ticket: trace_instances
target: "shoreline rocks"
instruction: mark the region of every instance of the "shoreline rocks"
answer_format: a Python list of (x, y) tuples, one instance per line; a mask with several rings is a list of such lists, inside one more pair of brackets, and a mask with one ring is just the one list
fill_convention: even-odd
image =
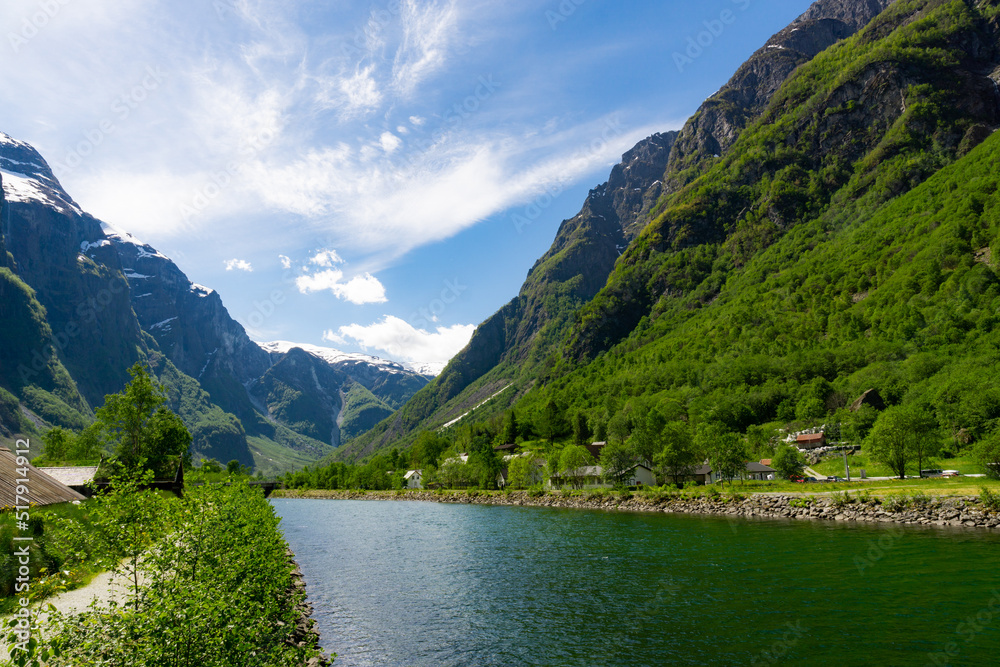
[[(321, 650), (319, 633), (315, 629), (316, 621), (311, 618), (314, 609), (306, 596), (306, 585), (303, 574), (295, 559), (295, 554), (288, 548), (286, 552), (289, 564), (293, 567), (289, 592), (293, 597), (302, 593), (302, 599), (294, 608), (296, 620), (294, 633), (290, 643), (301, 648), (313, 648)], [(303, 667), (329, 667), (333, 661), (323, 652), (320, 656), (314, 657), (303, 663)]]
[(627, 495), (617, 492), (564, 496), (559, 493), (549, 493), (537, 496), (525, 491), (505, 492), (450, 491), (445, 493), (421, 491), (307, 491), (281, 490), (271, 497), (317, 499), (414, 501), (505, 506), (528, 506), (558, 508), (718, 515), (748, 518), (762, 518), (836, 521), (993, 529), (1000, 529), (1000, 514), (983, 507), (977, 497), (907, 497), (859, 499), (854, 497), (849, 503), (841, 497), (757, 494), (744, 497), (727, 495), (693, 497), (680, 494), (633, 492)]

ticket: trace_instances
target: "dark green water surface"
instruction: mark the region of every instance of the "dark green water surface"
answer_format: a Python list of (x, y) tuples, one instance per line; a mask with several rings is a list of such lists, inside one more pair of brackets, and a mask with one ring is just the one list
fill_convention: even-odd
[(803, 521), (749, 521), (699, 516), (398, 502), (295, 500), (273, 500), (287, 539), (301, 565), (326, 649), (338, 653), (337, 666), (621, 665), (1000, 665), (1000, 533)]

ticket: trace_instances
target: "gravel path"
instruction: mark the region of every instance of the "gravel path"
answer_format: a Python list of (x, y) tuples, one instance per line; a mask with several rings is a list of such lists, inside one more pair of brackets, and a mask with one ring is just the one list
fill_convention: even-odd
[[(68, 614), (83, 612), (96, 599), (100, 600), (102, 604), (123, 597), (129, 583), (128, 579), (110, 572), (102, 572), (94, 577), (89, 584), (71, 591), (67, 591), (42, 601), (35, 607), (52, 604), (59, 612)], [(9, 659), (6, 645), (0, 644), (0, 661)], [(44, 623), (46, 614), (42, 614), (37, 618)], [(0, 617), (0, 622), (5, 622), (8, 617)]]

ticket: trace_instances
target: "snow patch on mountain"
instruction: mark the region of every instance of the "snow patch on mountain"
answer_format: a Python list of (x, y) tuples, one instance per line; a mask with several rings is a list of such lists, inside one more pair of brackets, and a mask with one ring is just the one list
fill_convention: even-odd
[(137, 259), (152, 257), (169, 260), (167, 256), (159, 252), (149, 244), (145, 243), (130, 233), (119, 229), (108, 223), (102, 221), (101, 224), (102, 229), (107, 237), (123, 244), (129, 244), (135, 247), (137, 254)]
[(82, 216), (82, 210), (71, 200), (62, 196), (61, 190), (56, 188), (54, 183), (48, 183), (44, 177), (10, 170), (6, 168), (0, 167), (0, 172), (2, 176), (4, 193), (8, 201), (23, 203), (40, 203), (53, 208), (63, 213), (74, 213)]
[(443, 370), (443, 365), (431, 363), (401, 363), (365, 354), (344, 352), (333, 348), (283, 341), (274, 341), (270, 342), (257, 342), (258, 346), (269, 353), (287, 354), (291, 349), (298, 348), (333, 365), (347, 363), (364, 363), (377, 366), (388, 372), (398, 373), (407, 371), (427, 376), (435, 376)]

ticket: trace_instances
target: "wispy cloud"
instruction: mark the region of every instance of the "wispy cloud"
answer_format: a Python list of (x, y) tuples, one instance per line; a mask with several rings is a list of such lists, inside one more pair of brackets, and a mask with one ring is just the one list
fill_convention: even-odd
[(324, 333), (324, 340), (342, 344), (349, 338), (368, 351), (380, 350), (397, 360), (413, 362), (447, 362), (467, 345), (475, 329), (474, 325), (456, 325), (449, 327), (439, 327), (433, 332), (415, 328), (404, 320), (391, 316), (386, 316), (380, 321), (367, 326), (355, 324), (340, 327), (337, 331), (329, 330)]
[(393, 66), (393, 86), (403, 98), (407, 98), (415, 92), (423, 81), (437, 72), (445, 65), (448, 48), (458, 24), (459, 13), (454, 0), (421, 3), (416, 0), (404, 0), (402, 5), (403, 41), (396, 54)]

